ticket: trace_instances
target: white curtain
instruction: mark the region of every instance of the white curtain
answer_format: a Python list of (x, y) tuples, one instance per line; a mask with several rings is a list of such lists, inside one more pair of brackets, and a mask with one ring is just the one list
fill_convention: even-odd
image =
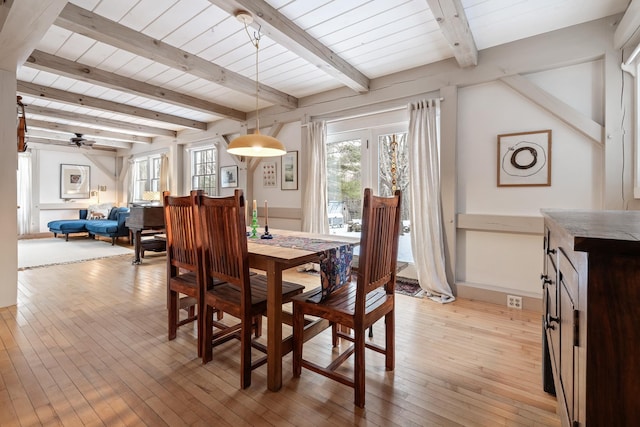
[(32, 200), (31, 196), (32, 190), (32, 161), (30, 152), (20, 152), (18, 156), (17, 185), (17, 201), (18, 207), (17, 211), (18, 231), (19, 235), (31, 234), (31, 210)]
[(128, 189), (127, 200), (129, 205), (133, 204), (135, 193), (134, 195), (135, 190), (135, 186), (137, 181), (137, 170), (135, 162), (133, 159), (128, 160), (129, 164), (128, 175)]
[(326, 150), (326, 129), (324, 121), (307, 123), (307, 146), (304, 151), (305, 155), (300, 170), (306, 175), (306, 181), (302, 211), (302, 231), (308, 232), (325, 234), (329, 232), (327, 205), (327, 181)]
[(162, 192), (170, 190), (169, 186), (170, 182), (169, 173), (169, 160), (167, 154), (162, 154), (160, 162), (160, 178), (159, 183), (160, 187), (159, 190), (162, 194)]
[(411, 229), (411, 242), (415, 265), (420, 285), (431, 299), (441, 302), (450, 302), (455, 300), (450, 286), (446, 279), (440, 189), (440, 151), (439, 100), (435, 99), (409, 104), (410, 119), (408, 137), (409, 152), (410, 194), (412, 205), (410, 211)]

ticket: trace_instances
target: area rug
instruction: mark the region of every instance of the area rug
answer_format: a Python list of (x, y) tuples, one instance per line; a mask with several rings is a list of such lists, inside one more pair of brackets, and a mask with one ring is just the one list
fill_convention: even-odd
[(423, 291), (419, 284), (417, 279), (413, 279), (407, 278), (397, 277), (396, 280), (395, 292), (401, 294), (421, 298), (423, 297)]
[(133, 255), (133, 250), (129, 248), (116, 245), (112, 246), (110, 241), (102, 240), (96, 240), (85, 237), (80, 237), (76, 238), (70, 237), (68, 242), (63, 238), (50, 238), (18, 240), (18, 270), (40, 267), (50, 265), (72, 263), (95, 259), (103, 258), (122, 255)]

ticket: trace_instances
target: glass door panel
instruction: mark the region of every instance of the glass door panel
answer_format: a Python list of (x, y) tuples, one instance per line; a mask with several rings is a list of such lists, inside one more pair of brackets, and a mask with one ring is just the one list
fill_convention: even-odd
[(359, 234), (359, 227), (354, 226), (354, 221), (360, 220), (361, 202), (363, 189), (362, 184), (362, 140), (358, 138), (342, 138), (327, 143), (327, 181), (329, 226), (331, 234)]
[(391, 196), (397, 188), (402, 192), (401, 219), (401, 224), (398, 254), (398, 261), (413, 262), (410, 237), (411, 227), (409, 213), (410, 200), (409, 187), (408, 152), (407, 131), (377, 135), (377, 178), (378, 194), (382, 196)]

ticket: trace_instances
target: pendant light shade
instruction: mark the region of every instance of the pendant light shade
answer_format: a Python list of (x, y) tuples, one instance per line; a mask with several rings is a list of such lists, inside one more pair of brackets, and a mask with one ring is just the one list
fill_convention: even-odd
[(248, 31), (248, 24), (253, 23), (253, 18), (249, 12), (243, 11), (236, 12), (236, 18), (243, 23), (250, 40), (256, 49), (255, 60), (256, 78), (255, 82), (256, 88), (256, 127), (254, 133), (240, 136), (231, 141), (227, 148), (228, 153), (239, 156), (256, 157), (272, 157), (286, 155), (286, 150), (283, 144), (275, 138), (267, 135), (262, 135), (259, 130), (260, 126), (259, 121), (258, 94), (259, 90), (258, 69), (258, 58), (260, 34), (259, 31), (252, 38)]
[(242, 135), (236, 138), (228, 145), (227, 152), (238, 156), (261, 157), (268, 157), (281, 156), (287, 153), (283, 144), (278, 140), (270, 136), (261, 134), (257, 129), (253, 134)]

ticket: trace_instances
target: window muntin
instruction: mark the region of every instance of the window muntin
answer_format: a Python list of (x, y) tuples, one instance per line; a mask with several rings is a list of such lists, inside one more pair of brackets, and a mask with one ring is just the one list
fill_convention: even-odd
[(191, 186), (192, 190), (202, 190), (209, 195), (218, 195), (217, 162), (217, 150), (215, 147), (205, 148), (206, 149), (193, 150), (191, 153)]
[(150, 200), (145, 200), (145, 193), (152, 192), (160, 192), (160, 182), (161, 156), (150, 156), (136, 159), (133, 164), (135, 181), (134, 182), (134, 189), (133, 202), (147, 202)]

